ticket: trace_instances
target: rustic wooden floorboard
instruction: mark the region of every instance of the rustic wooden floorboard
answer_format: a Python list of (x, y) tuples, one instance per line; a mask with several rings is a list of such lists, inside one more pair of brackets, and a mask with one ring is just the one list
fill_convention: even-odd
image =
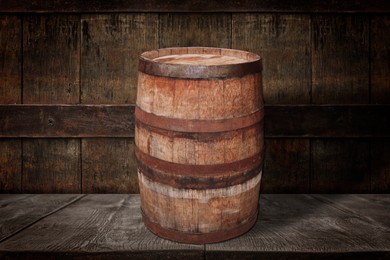
[[(254, 228), (245, 235), (233, 240), (222, 243), (206, 245), (206, 259), (243, 259), (255, 257), (264, 257), (272, 259), (287, 259), (296, 258), (303, 259), (320, 258), (345, 259), (373, 257), (373, 258), (390, 259), (390, 205), (388, 196), (381, 199), (364, 195), (286, 195), (262, 195), (260, 199), (260, 212), (259, 219)], [(382, 222), (376, 221), (375, 218), (380, 218)], [(384, 213), (387, 217), (381, 217)], [(359, 203), (362, 199), (364, 203)], [(365, 212), (365, 208), (370, 209)]]
[(204, 245), (185, 245), (161, 239), (150, 233), (142, 223), (140, 211), (140, 204), (139, 195), (110, 194), (110, 195), (97, 194), (88, 195), (72, 205), (44, 219), (22, 232), (9, 239), (0, 245), (0, 258), (6, 259), (15, 257), (28, 258), (54, 258), (58, 257), (71, 258), (75, 257), (79, 259), (124, 258), (128, 257), (132, 259), (159, 259), (163, 258), (178, 259), (182, 258), (197, 259), (204, 257)]
[(4, 194), (0, 196), (0, 242), (5, 240), (32, 224), (64, 207), (70, 204), (84, 195), (62, 195), (56, 194), (38, 195), (24, 194), (12, 195)]
[[(141, 219), (139, 195), (113, 194), (86, 195), (86, 196), (45, 217), (0, 242), (0, 259), (31, 258), (60, 259), (104, 259), (108, 258), (123, 259), (127, 258), (136, 259), (251, 259), (262, 257), (269, 259), (367, 259), (390, 259), (390, 195), (320, 195), (262, 194), (260, 200), (260, 212), (259, 219), (254, 228), (242, 236), (225, 242), (207, 245), (193, 245), (181, 244), (161, 239), (149, 232), (144, 226)], [(57, 200), (51, 195), (0, 195), (0, 223), (4, 223), (5, 210), (8, 210), (7, 216), (23, 215), (22, 219), (31, 217), (25, 214), (28, 208), (32, 215), (44, 205), (54, 205)], [(65, 201), (76, 195), (57, 195)], [(12, 224), (21, 222), (14, 217), (6, 222)]]

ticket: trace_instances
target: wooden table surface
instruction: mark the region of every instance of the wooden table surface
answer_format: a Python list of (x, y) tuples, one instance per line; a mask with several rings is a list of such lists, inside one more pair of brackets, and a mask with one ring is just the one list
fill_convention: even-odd
[(56, 194), (25, 194), (11, 195), (0, 195), (0, 259), (35, 259), (39, 258), (52, 259), (104, 259), (108, 258), (121, 259), (254, 259), (262, 257), (266, 259), (367, 259), (390, 259), (390, 195), (315, 195), (265, 194), (260, 196), (260, 213), (258, 221), (253, 229), (240, 237), (221, 243), (202, 245), (192, 245), (176, 243), (159, 238), (148, 231), (144, 226), (141, 219), (139, 194), (92, 194), (88, 195)]

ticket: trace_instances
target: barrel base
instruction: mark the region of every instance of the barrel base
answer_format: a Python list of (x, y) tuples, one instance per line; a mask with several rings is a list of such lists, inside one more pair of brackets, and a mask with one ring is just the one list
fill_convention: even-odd
[(183, 243), (195, 244), (214, 243), (225, 241), (239, 236), (247, 232), (253, 227), (256, 222), (258, 214), (258, 211), (249, 218), (247, 222), (243, 223), (243, 224), (228, 230), (214, 232), (208, 233), (190, 233), (164, 228), (158, 224), (151, 221), (142, 210), (142, 215), (145, 226), (154, 234), (165, 239)]

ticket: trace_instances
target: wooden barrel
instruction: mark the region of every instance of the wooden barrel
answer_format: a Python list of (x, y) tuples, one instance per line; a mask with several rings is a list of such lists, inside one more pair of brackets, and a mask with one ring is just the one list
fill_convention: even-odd
[(237, 236), (249, 230), (257, 220), (259, 190), (262, 170), (263, 152), (263, 104), (261, 78), (261, 60), (259, 56), (248, 52), (228, 49), (193, 47), (191, 48), (173, 48), (161, 49), (143, 53), (140, 58), (139, 67), (137, 100), (135, 112), (136, 123), (135, 130), (135, 153), (137, 160), (142, 213), (145, 225), (155, 234), (171, 240), (188, 243), (210, 243), (226, 240)]

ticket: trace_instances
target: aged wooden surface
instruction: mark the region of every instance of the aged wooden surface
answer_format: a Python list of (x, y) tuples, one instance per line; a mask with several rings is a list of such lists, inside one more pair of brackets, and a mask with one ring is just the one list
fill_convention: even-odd
[[(79, 104), (80, 93), (79, 74), (80, 68), (80, 20), (78, 15), (30, 15), (23, 18), (23, 103), (34, 104)], [(59, 140), (47, 139), (24, 139), (22, 143), (23, 154), (22, 179), (22, 191), (34, 193), (81, 193), (80, 182), (81, 177), (80, 166), (80, 141), (76, 139)], [(56, 123), (49, 118), (45, 118), (45, 126)]]
[[(157, 50), (153, 56), (152, 52), (141, 55), (146, 65), (138, 85), (135, 134), (136, 158), (139, 163), (138, 172), (142, 211), (146, 226), (153, 232), (161, 236), (175, 241), (191, 243), (219, 242), (239, 235), (246, 231), (254, 224), (257, 213), (264, 139), (263, 132), (263, 107), (261, 87), (261, 68), (260, 57), (244, 51), (234, 51), (217, 48), (173, 48)], [(200, 78), (188, 80), (187, 75), (170, 78), (177, 70), (181, 73), (182, 67), (170, 67), (172, 63), (184, 65), (191, 71), (204, 70), (204, 66), (211, 66), (217, 71), (228, 66), (232, 68), (241, 67), (254, 61), (255, 70), (247, 72), (245, 76), (239, 77), (235, 72), (226, 73), (223, 78), (206, 74), (199, 74)], [(251, 118), (246, 125), (233, 122), (240, 118)], [(160, 73), (156, 76), (155, 71), (163, 72), (170, 68), (169, 74)], [(173, 127), (173, 120), (183, 122)], [(203, 123), (202, 127), (193, 127), (198, 123)], [(253, 113), (260, 116), (252, 118)], [(228, 127), (221, 129), (220, 124)]]
[(21, 167), (22, 163), (21, 146), (22, 148), (21, 139), (0, 139), (0, 193), (21, 193), (21, 180), (22, 176)]
[[(0, 258), (17, 256), (33, 258), (39, 256), (54, 257), (71, 256), (81, 259), (91, 259), (103, 257), (128, 257), (138, 259), (164, 259), (172, 256), (176, 258), (183, 257), (193, 259), (198, 259), (203, 256), (203, 246), (185, 245), (159, 239), (148, 231), (142, 223), (140, 209), (139, 195), (100, 195), (88, 195), (57, 213), (49, 216), (0, 244)], [(15, 246), (22, 250), (13, 250)]]
[(348, 138), (383, 137), (388, 137), (390, 132), (390, 106), (384, 105), (308, 105), (286, 106), (279, 105), (271, 106), (265, 105), (265, 137), (306, 137), (310, 138), (321, 137), (337, 138), (338, 137)]
[(136, 172), (136, 164), (134, 154), (134, 144), (132, 139), (126, 138), (117, 138), (108, 140), (104, 138), (102, 139), (89, 138), (82, 140), (82, 148), (83, 152), (82, 161), (82, 193), (138, 193), (138, 180)]
[(340, 0), (313, 1), (307, 0), (300, 0), (292, 2), (287, 0), (272, 1), (272, 0), (255, 1), (247, 0), (238, 1), (214, 0), (207, 1), (197, 0), (190, 0), (160, 1), (156, 0), (136, 1), (125, 1), (123, 0), (112, 2), (107, 1), (89, 0), (82, 1), (72, 0), (66, 2), (38, 0), (35, 1), (21, 0), (17, 2), (10, 0), (2, 0), (0, 3), (0, 11), (10, 13), (16, 12), (39, 13), (48, 13), (57, 12), (74, 13), (85, 12), (89, 13), (116, 12), (277, 12), (300, 13), (304, 12), (321, 13), (349, 13), (353, 12), (368, 13), (387, 13), (390, 9), (389, 4), (387, 0), (364, 1)]
[[(389, 220), (390, 202), (390, 195), (296, 195), (286, 194), (260, 195), (260, 212), (258, 220), (253, 229), (238, 238), (221, 243), (205, 245), (178, 244), (156, 237), (147, 230), (141, 220), (139, 195), (87, 195), (81, 198), (73, 195), (0, 195), (0, 213), (0, 225), (15, 228), (11, 233), (10, 228), (2, 229), (7, 235), (0, 243), (0, 259), (27, 258), (56, 258), (99, 259), (113, 257), (120, 259), (130, 258), (135, 259), (180, 259), (184, 257), (192, 259), (251, 259), (262, 257), (269, 259), (354, 259), (358, 258), (381, 259), (390, 259), (390, 224)], [(16, 215), (22, 208), (23, 215)]]
[(390, 159), (389, 161), (390, 155), (390, 139), (380, 140), (371, 140), (370, 145), (370, 149), (371, 155), (370, 159), (371, 169), (370, 168), (371, 174), (371, 193), (390, 193)]
[(52, 104), (59, 103), (75, 104), (79, 102), (80, 41), (80, 23), (79, 16), (75, 15), (34, 15), (23, 17), (23, 103), (33, 104), (42, 103)]
[(371, 103), (378, 104), (376, 103), (386, 104), (390, 103), (390, 62), (389, 64), (390, 56), (390, 51), (388, 47), (390, 44), (390, 16), (376, 16), (371, 19), (371, 28), (370, 32), (371, 46), (371, 55), (370, 59), (371, 63), (370, 71), (371, 75)]
[[(81, 103), (86, 104), (135, 104), (137, 81), (138, 56), (143, 52), (158, 47), (158, 14), (136, 14), (117, 14), (81, 15), (82, 37), (81, 75), (82, 88)], [(100, 192), (104, 193), (115, 192), (137, 192), (136, 178), (137, 179), (132, 152), (132, 139), (121, 138), (116, 140), (106, 138), (100, 139), (83, 140), (82, 154), (83, 166), (83, 192)], [(118, 117), (119, 121), (106, 124), (113, 126), (125, 137), (133, 137), (133, 122), (127, 121), (133, 119), (133, 109)], [(116, 121), (113, 116), (108, 117)], [(113, 137), (109, 134), (105, 137)]]
[[(206, 245), (206, 259), (236, 259), (264, 257), (271, 259), (310, 259), (314, 258), (327, 259), (341, 258), (339, 259), (356, 259), (356, 257), (372, 257), (379, 260), (382, 256), (385, 260), (390, 258), (389, 245), (390, 241), (389, 232), (389, 196), (365, 195), (275, 195), (262, 195), (260, 199), (260, 213), (258, 221), (254, 228), (243, 236), (233, 240), (218, 244)], [(365, 211), (365, 204), (370, 210)]]
[(263, 175), (261, 187), (261, 193), (310, 193), (310, 139), (288, 139), (270, 138), (265, 140), (265, 150)]
[[(21, 70), (21, 40), (22, 36), (21, 17), (10, 15), (1, 15), (0, 18), (0, 104), (17, 104), (21, 103), (21, 83), (22, 79)], [(0, 139), (0, 193), (17, 193), (21, 191), (21, 169), (22, 159), (21, 155), (22, 147), (20, 139)], [(0, 122), (4, 122), (4, 116), (0, 111)]]
[[(0, 105), (0, 137), (11, 138), (22, 137), (134, 137), (134, 105), (100, 105), (95, 105), (5, 105)], [(265, 137), (276, 138), (340, 138), (377, 138), (390, 137), (390, 122), (389, 118), (390, 110), (390, 105), (265, 105)], [(215, 109), (220, 108), (216, 105)]]
[(35, 137), (33, 138), (47, 137), (134, 137), (134, 106), (122, 105), (24, 105), (8, 106), (0, 105), (0, 137)]
[(187, 46), (203, 46), (212, 47), (229, 48), (231, 45), (231, 14), (193, 14), (169, 13), (167, 14), (160, 14), (159, 31), (159, 48)]
[(312, 163), (311, 172), (311, 191), (318, 193), (370, 193), (370, 162), (369, 158), (370, 154), (369, 146), (369, 142), (364, 139), (357, 140), (349, 139), (316, 139), (311, 142)]
[(264, 100), (266, 104), (289, 104), (310, 103), (311, 72), (310, 67), (310, 16), (306, 15), (262, 14), (232, 14), (232, 47), (236, 49), (244, 49), (259, 54), (263, 60), (263, 84)]
[(158, 14), (104, 14), (100, 15), (81, 15), (82, 38), (81, 75), (82, 88), (81, 103), (88, 104), (124, 104), (135, 103), (137, 80), (138, 57), (142, 52), (158, 48)]
[(344, 104), (369, 103), (369, 20), (367, 16), (347, 15), (317, 15), (312, 17), (312, 102), (316, 104)]
[(21, 17), (10, 15), (0, 15), (0, 83), (0, 104), (12, 104), (21, 103), (21, 57), (21, 39), (22, 35), (21, 22)]
[(69, 195), (49, 194), (43, 195), (20, 194), (16, 195), (0, 195), (0, 242), (20, 232), (27, 227), (30, 226), (49, 215), (74, 202), (82, 197), (84, 195)]
[(23, 139), (23, 166), (22, 170), (23, 174), (22, 179), (22, 191), (25, 193), (81, 193), (81, 173), (79, 140), (75, 139)]

